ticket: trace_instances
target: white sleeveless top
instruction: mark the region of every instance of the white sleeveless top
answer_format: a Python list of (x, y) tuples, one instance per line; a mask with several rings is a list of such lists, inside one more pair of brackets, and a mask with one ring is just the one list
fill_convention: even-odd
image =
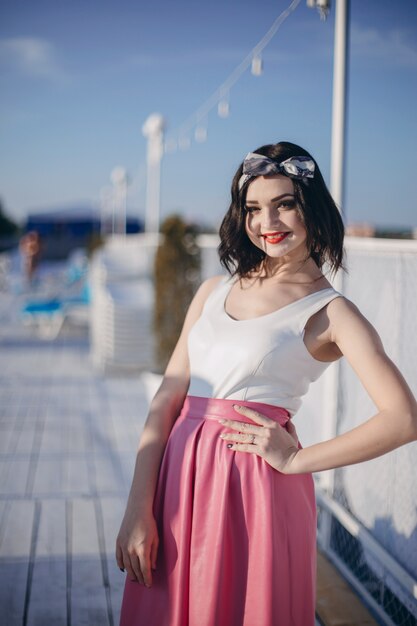
[(330, 287), (301, 298), (271, 313), (245, 320), (235, 320), (225, 312), (225, 301), (235, 279), (225, 275), (219, 282), (207, 298), (200, 316), (189, 332), (188, 343), (190, 366), (190, 382), (188, 394), (193, 396), (261, 402), (286, 408), (292, 417), (298, 410), (311, 382), (317, 379), (331, 363), (316, 360), (307, 349), (303, 340), (305, 325), (311, 316), (341, 294)]

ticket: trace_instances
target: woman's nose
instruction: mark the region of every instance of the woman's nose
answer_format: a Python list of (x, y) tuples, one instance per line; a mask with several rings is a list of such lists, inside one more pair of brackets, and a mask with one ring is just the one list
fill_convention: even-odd
[(266, 207), (262, 213), (262, 218), (261, 222), (264, 229), (270, 228), (272, 226), (276, 227), (280, 222), (280, 218), (278, 213), (276, 209), (266, 209)]

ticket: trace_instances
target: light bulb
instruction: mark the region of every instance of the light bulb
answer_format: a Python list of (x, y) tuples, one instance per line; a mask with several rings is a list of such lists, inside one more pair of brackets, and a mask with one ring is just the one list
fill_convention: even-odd
[(196, 142), (201, 143), (205, 142), (207, 138), (207, 128), (203, 126), (197, 126), (195, 130), (194, 137), (196, 141)]
[(220, 100), (218, 104), (218, 113), (219, 117), (223, 118), (227, 118), (229, 115), (230, 111), (229, 106), (229, 102), (226, 100)]
[(263, 72), (263, 63), (262, 59), (260, 55), (256, 56), (254, 56), (252, 60), (251, 73), (255, 76), (260, 76)]
[(179, 138), (179, 142), (178, 143), (180, 150), (182, 150), (184, 151), (189, 149), (191, 144), (190, 138), (185, 136)]
[(164, 144), (164, 149), (165, 153), (172, 153), (176, 151), (177, 149), (177, 143), (175, 139), (171, 138), (170, 138), (166, 140)]

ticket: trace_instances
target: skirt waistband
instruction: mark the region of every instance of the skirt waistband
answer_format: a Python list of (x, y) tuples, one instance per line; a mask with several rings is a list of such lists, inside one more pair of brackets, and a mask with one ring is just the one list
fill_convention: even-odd
[(250, 423), (257, 423), (250, 418), (236, 412), (233, 408), (234, 404), (250, 408), (283, 425), (290, 419), (290, 414), (286, 409), (277, 406), (259, 402), (228, 399), (211, 398), (194, 396), (187, 395), (185, 399), (181, 413), (179, 417), (200, 418), (217, 420), (224, 418)]

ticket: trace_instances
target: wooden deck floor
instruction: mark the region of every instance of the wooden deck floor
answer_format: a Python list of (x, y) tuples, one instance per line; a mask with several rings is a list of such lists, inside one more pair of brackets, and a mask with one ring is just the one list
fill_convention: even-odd
[[(92, 370), (85, 331), (64, 330), (59, 339), (52, 342), (42, 341), (24, 331), (11, 306), (5, 306), (4, 301), (0, 312), (0, 623), (6, 626), (117, 626), (125, 575), (120, 572), (114, 559), (114, 544), (123, 513), (134, 465), (137, 442), (146, 416), (151, 385), (139, 378), (103, 378)], [(321, 612), (329, 620), (329, 612)], [(349, 622), (335, 620), (334, 624)]]
[(92, 371), (85, 332), (65, 333), (55, 342), (45, 342), (24, 332), (12, 309), (3, 306), (0, 315), (0, 601), (1, 624), (9, 626), (26, 625), (118, 625), (122, 589), (125, 575), (120, 572), (114, 558), (114, 542), (120, 524), (133, 471), (136, 446), (146, 415), (148, 403), (146, 387), (139, 378), (104, 379)]

